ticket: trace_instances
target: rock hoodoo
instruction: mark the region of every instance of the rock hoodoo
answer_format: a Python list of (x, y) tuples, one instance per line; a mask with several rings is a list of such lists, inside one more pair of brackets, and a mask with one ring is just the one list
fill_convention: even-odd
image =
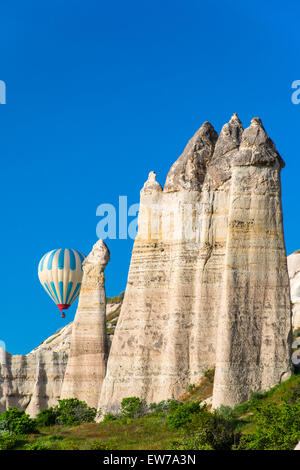
[[(133, 249), (126, 290), (122, 306), (117, 303), (106, 319), (104, 270), (109, 260), (109, 251), (102, 239), (97, 242), (83, 264), (83, 279), (78, 308), (74, 322), (55, 334), (26, 356), (0, 355), (0, 412), (9, 406), (17, 406), (34, 416), (42, 409), (55, 404), (59, 398), (79, 398), (94, 407), (99, 406), (103, 412), (117, 411), (124, 397), (139, 396), (149, 402), (180, 397), (188, 385), (199, 382), (206, 370), (215, 368), (213, 408), (223, 404), (231, 406), (248, 399), (253, 392), (268, 389), (288, 377), (291, 370), (291, 302), (282, 221), (280, 173), (284, 163), (258, 117), (254, 119), (246, 130), (235, 113), (218, 135), (210, 123), (205, 122), (188, 143), (182, 154), (169, 170), (164, 188), (156, 181), (156, 174), (151, 172), (141, 191), (138, 232)], [(288, 257), (295, 328), (300, 327), (300, 255), (296, 252)], [(115, 329), (108, 360), (106, 321), (114, 328), (121, 308), (121, 312)]]
[(134, 395), (142, 397), (151, 402), (179, 396), (189, 383), (196, 383), (207, 369), (216, 367), (213, 406), (232, 405), (249, 398), (252, 392), (269, 388), (290, 375), (291, 319), (289, 285), (282, 222), (280, 171), (284, 164), (273, 143), (266, 133), (259, 118), (254, 118), (246, 131), (235, 113), (218, 137), (210, 123), (204, 123), (187, 145), (183, 153), (170, 169), (163, 192), (152, 171), (141, 193), (138, 232), (134, 245), (123, 305), (113, 341), (99, 403), (102, 410), (116, 410), (122, 398)]
[(104, 270), (110, 258), (110, 252), (101, 238), (94, 246), (92, 251), (83, 262), (83, 277), (78, 307), (73, 325), (70, 352), (62, 388), (61, 398), (76, 398), (86, 401), (89, 406), (97, 407), (99, 394), (106, 371), (106, 364), (108, 352), (108, 348), (106, 330), (106, 302)]

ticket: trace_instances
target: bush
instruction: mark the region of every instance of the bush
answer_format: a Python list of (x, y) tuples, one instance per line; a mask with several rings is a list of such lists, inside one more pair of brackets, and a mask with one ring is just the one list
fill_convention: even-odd
[(36, 418), (36, 422), (38, 426), (48, 426), (55, 425), (58, 416), (57, 409), (53, 407), (50, 407), (50, 408), (42, 410), (39, 412)]
[(44, 450), (51, 450), (51, 445), (50, 447), (47, 443), (36, 441), (38, 442), (34, 442), (25, 444), (24, 449), (25, 450), (39, 450), (37, 451)]
[(57, 424), (70, 425), (77, 425), (84, 422), (93, 422), (97, 414), (97, 409), (89, 407), (86, 403), (75, 398), (70, 399), (65, 399), (59, 400), (59, 405), (54, 408), (54, 413), (57, 413), (56, 422)]
[(156, 403), (150, 403), (149, 407), (149, 411), (153, 413), (163, 413), (167, 414), (172, 410), (170, 409), (175, 409), (177, 406), (181, 404), (182, 403), (178, 401), (173, 399), (169, 399)]
[(251, 396), (251, 399), (254, 400), (259, 400), (263, 398), (264, 398), (264, 394), (263, 394), (259, 392), (253, 392)]
[(8, 450), (12, 449), (16, 446), (17, 442), (17, 436), (8, 432), (3, 432), (0, 436), (0, 450)]
[(127, 397), (129, 398), (124, 398), (121, 403), (121, 413), (124, 417), (129, 418), (133, 418), (141, 416), (145, 414), (147, 409), (147, 407), (145, 401), (137, 397)]
[(108, 413), (104, 415), (103, 420), (102, 422), (105, 423), (115, 421), (119, 419), (120, 417), (119, 415), (115, 415), (111, 413)]
[(205, 407), (201, 407), (199, 412), (193, 415), (191, 421), (185, 427), (185, 433), (183, 439), (173, 443), (172, 448), (178, 450), (231, 450), (233, 447), (238, 445), (240, 438), (240, 433), (236, 432), (237, 420), (230, 418), (223, 417), (218, 411), (210, 412)]
[(1, 414), (0, 416), (0, 435), (7, 433), (9, 433), (9, 423), (7, 419), (1, 419)]
[(278, 406), (273, 403), (267, 403), (256, 409), (253, 417), (256, 424), (256, 428), (255, 432), (242, 437), (238, 449), (247, 450), (293, 450), (300, 439), (300, 399), (296, 403), (290, 404), (285, 402)]
[[(171, 427), (176, 429), (186, 424), (192, 420), (194, 414), (200, 412), (200, 401), (196, 401), (194, 402), (190, 402), (174, 404), (171, 408), (170, 412), (167, 418), (167, 422)], [(203, 406), (206, 408), (206, 405)]]
[(16, 407), (10, 407), (4, 412), (0, 416), (0, 422), (2, 427), (2, 431), (7, 431), (11, 433), (18, 434), (29, 434), (37, 432), (36, 421), (32, 419), (23, 411), (18, 410)]

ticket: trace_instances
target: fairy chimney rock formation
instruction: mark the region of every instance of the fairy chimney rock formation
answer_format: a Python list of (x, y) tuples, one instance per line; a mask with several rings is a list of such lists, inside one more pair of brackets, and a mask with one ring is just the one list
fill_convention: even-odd
[(273, 143), (264, 130), (260, 119), (254, 117), (250, 126), (243, 132), (239, 150), (234, 156), (231, 163), (231, 178), (227, 232), (226, 252), (222, 298), (219, 320), (216, 354), (216, 367), (213, 397), (213, 408), (222, 404), (232, 406), (248, 399), (251, 392), (265, 390), (285, 379), (290, 375), (290, 352), (291, 330), (290, 297), (282, 219), (280, 172), (284, 164)]
[(106, 303), (104, 270), (110, 258), (110, 254), (105, 242), (101, 238), (93, 247), (93, 249), (83, 262), (83, 277), (78, 306), (72, 330), (71, 345), (67, 366), (62, 388), (61, 398), (77, 398), (86, 402), (90, 407), (97, 407), (99, 395), (106, 372), (106, 364), (108, 352), (106, 329)]
[(99, 402), (102, 412), (117, 410), (123, 397), (140, 396), (150, 402), (181, 396), (189, 383), (197, 383), (206, 370), (216, 366), (213, 406), (232, 405), (249, 398), (252, 392), (265, 390), (287, 377), (290, 372), (291, 319), (289, 285), (282, 222), (280, 171), (284, 164), (273, 143), (267, 135), (259, 118), (254, 118), (246, 131), (235, 113), (218, 136), (210, 123), (205, 122), (190, 140), (182, 154), (170, 169), (163, 191), (153, 171), (142, 189), (138, 222), (138, 233), (134, 244), (124, 300), (113, 340)]

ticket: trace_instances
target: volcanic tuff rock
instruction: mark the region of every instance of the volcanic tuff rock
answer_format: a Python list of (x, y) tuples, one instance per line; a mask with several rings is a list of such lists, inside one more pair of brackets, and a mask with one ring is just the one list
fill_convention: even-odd
[[(0, 349), (0, 413), (10, 406), (15, 406), (27, 412), (34, 417), (40, 410), (57, 404), (57, 400), (61, 398), (61, 390), (68, 359), (70, 348), (73, 322), (71, 322), (48, 338), (39, 346), (26, 355), (12, 355)], [(112, 317), (114, 322), (117, 322), (119, 310), (121, 303), (108, 303), (106, 307), (107, 319)], [(109, 346), (113, 335), (108, 336)], [(110, 330), (112, 334), (115, 326), (111, 325)]]
[(106, 303), (104, 270), (110, 258), (110, 253), (105, 243), (100, 238), (94, 246), (92, 251), (86, 258), (83, 263), (83, 277), (78, 306), (73, 326), (70, 352), (62, 388), (61, 398), (77, 398), (86, 402), (89, 406), (97, 407), (99, 395), (104, 377), (106, 372), (106, 364), (108, 352), (108, 348), (106, 332)]
[(290, 280), (291, 296), (293, 316), (293, 326), (294, 330), (300, 328), (300, 251), (296, 251), (287, 257), (288, 268)]
[[(31, 416), (35, 416), (40, 410), (56, 404), (60, 396), (62, 383), (67, 363), (71, 325), (68, 325), (59, 332), (55, 334), (46, 341), (38, 348), (27, 355), (12, 355), (7, 352), (1, 355), (0, 372), (0, 412), (10, 407), (15, 406), (22, 410), (26, 410)], [(56, 341), (59, 336), (59, 342)]]
[[(85, 261), (83, 282), (75, 321), (55, 334), (26, 356), (0, 355), (0, 411), (9, 406), (18, 406), (34, 415), (43, 408), (55, 404), (60, 397), (78, 397), (93, 406), (99, 405), (103, 412), (118, 410), (123, 397), (139, 396), (150, 402), (181, 396), (189, 384), (199, 382), (205, 371), (215, 367), (213, 406), (236, 404), (249, 398), (252, 392), (266, 390), (290, 375), (291, 318), (289, 284), (282, 226), (280, 171), (284, 164), (259, 119), (255, 117), (246, 131), (235, 113), (218, 136), (210, 123), (204, 123), (187, 145), (183, 153), (170, 169), (164, 189), (156, 180), (156, 174), (152, 171), (142, 190), (138, 224), (138, 234), (134, 244), (125, 295), (110, 352), (104, 381), (108, 349), (106, 344), (104, 269), (110, 257), (105, 243), (99, 241)], [(298, 320), (298, 253), (288, 258), (291, 283), (295, 328)], [(108, 304), (106, 309), (109, 332), (113, 333), (119, 314), (119, 305)]]
[(141, 192), (138, 232), (134, 245), (124, 300), (115, 332), (98, 406), (104, 411), (117, 410), (123, 397), (140, 396), (151, 402), (179, 396), (189, 383), (196, 383), (207, 369), (216, 366), (213, 405), (233, 405), (248, 398), (253, 391), (260, 391), (272, 386), (290, 374), (291, 319), (289, 287), (282, 222), (280, 171), (284, 163), (257, 117), (245, 131), (235, 113), (229, 122), (224, 126), (218, 138), (211, 124), (204, 123), (187, 145), (183, 153), (170, 169), (164, 189), (155, 181), (155, 173), (151, 172)]

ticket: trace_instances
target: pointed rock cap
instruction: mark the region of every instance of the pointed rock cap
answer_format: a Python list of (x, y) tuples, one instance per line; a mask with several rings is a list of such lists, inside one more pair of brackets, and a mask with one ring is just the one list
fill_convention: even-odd
[(89, 264), (99, 265), (99, 264), (103, 266), (103, 268), (106, 266), (110, 259), (110, 252), (107, 246), (103, 240), (104, 239), (99, 239), (94, 245), (92, 250), (89, 254), (85, 259), (83, 263), (83, 267), (84, 267)]
[(146, 194), (150, 194), (156, 192), (162, 192), (162, 186), (156, 180), (156, 174), (154, 171), (150, 171), (148, 178), (143, 187), (141, 191), (142, 193)]
[(234, 113), (229, 122), (224, 125), (217, 141), (213, 157), (213, 160), (225, 154), (230, 151), (238, 148), (241, 142), (243, 130), (242, 124), (236, 113)]
[(206, 168), (212, 156), (216, 141), (218, 136), (212, 125), (206, 121), (189, 141), (180, 157), (178, 159), (172, 166), (168, 173), (164, 189), (165, 192), (174, 192), (182, 190), (201, 190), (206, 172)]
[(260, 118), (255, 116), (251, 121), (250, 126), (244, 130), (240, 147), (240, 151), (234, 162), (234, 166), (246, 166), (250, 165), (263, 166), (272, 166), (279, 163), (280, 167), (283, 168), (285, 164), (281, 157), (277, 151), (275, 145), (266, 132)]
[(234, 113), (229, 122), (224, 125), (217, 140), (213, 156), (209, 165), (208, 170), (209, 179), (213, 189), (216, 189), (230, 179), (231, 175), (231, 163), (236, 153), (238, 152), (242, 137), (243, 131), (243, 127), (241, 122), (236, 113)]

